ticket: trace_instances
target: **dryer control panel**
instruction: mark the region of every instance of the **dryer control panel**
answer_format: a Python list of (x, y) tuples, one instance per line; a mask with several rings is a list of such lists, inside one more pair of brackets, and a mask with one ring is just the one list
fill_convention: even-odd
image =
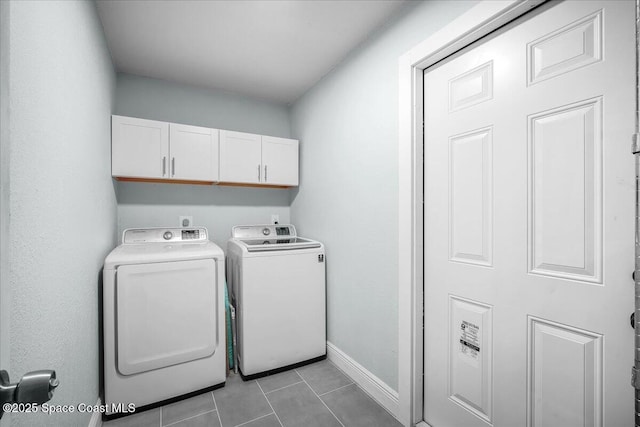
[(124, 231), (122, 240), (123, 244), (159, 243), (174, 242), (192, 243), (204, 242), (208, 241), (208, 233), (206, 227), (193, 227), (189, 228), (154, 228), (132, 229), (128, 229)]

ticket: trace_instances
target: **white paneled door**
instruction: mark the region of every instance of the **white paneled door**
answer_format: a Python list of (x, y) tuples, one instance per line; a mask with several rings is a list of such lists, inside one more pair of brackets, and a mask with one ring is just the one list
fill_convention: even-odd
[(515, 426), (540, 427), (630, 426), (634, 424), (633, 388), (629, 385), (633, 359), (633, 332), (628, 319), (633, 310), (634, 226), (634, 160), (629, 147), (634, 130), (635, 88), (635, 6), (633, 1), (568, 1), (548, 3), (458, 54), (426, 70), (424, 78), (425, 120), (425, 313), (424, 417), (432, 427)]

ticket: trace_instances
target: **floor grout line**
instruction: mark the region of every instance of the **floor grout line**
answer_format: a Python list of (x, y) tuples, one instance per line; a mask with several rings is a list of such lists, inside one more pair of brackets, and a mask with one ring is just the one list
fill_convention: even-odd
[(199, 416), (213, 412), (217, 412), (217, 410), (215, 409), (204, 412), (182, 419), (178, 420), (164, 426), (162, 427), (168, 427), (182, 422), (188, 420), (199, 417)]
[(348, 387), (355, 384), (356, 383), (352, 382), (346, 385), (342, 386), (341, 386), (335, 389), (325, 392), (321, 394), (319, 394), (315, 393), (320, 397), (330, 393), (337, 391), (346, 387)]
[(222, 423), (220, 415), (220, 412), (217, 403), (215, 399), (215, 396), (213, 392), (211, 392), (211, 396), (213, 400), (215, 408), (216, 408), (217, 416), (220, 423), (220, 426), (222, 427)]
[(256, 418), (242, 423), (235, 426), (236, 427), (240, 427), (246, 425), (250, 423), (266, 417), (272, 414), (276, 415), (275, 414), (275, 412), (271, 412), (271, 413), (264, 415), (261, 416)]
[(329, 411), (334, 417), (342, 427), (345, 427), (343, 423), (340, 420), (335, 414), (326, 404), (307, 382), (306, 382), (303, 377), (303, 382), (307, 385), (318, 399)]
[(213, 391), (211, 391), (209, 392), (211, 397), (214, 404), (215, 411), (216, 410), (218, 410), (217, 403), (216, 405), (215, 399), (213, 393)]
[(163, 414), (162, 407), (158, 408), (160, 409), (160, 427), (163, 427), (163, 421), (162, 416)]
[[(344, 372), (340, 369), (333, 363), (330, 360), (326, 359), (327, 364), (328, 363), (338, 370), (350, 383), (346, 385), (338, 387), (338, 388), (325, 392), (321, 394), (316, 393), (314, 389), (311, 390), (319, 397), (332, 392), (348, 386), (351, 385), (356, 384), (354, 380)], [(298, 371), (299, 370), (295, 369), (296, 373), (301, 377), (304, 382), (306, 382), (306, 381), (303, 377)], [(311, 389), (311, 387), (307, 382), (307, 384)]]
[(268, 394), (285, 389), (294, 385), (299, 384), (304, 382), (302, 380), (276, 389), (275, 389), (268, 392), (263, 392), (265, 395)]
[(263, 390), (258, 381), (256, 381), (256, 382), (267, 402), (271, 408), (276, 418), (281, 426), (281, 427), (285, 427), (284, 426), (278, 415), (275, 411), (275, 410), (271, 404)]

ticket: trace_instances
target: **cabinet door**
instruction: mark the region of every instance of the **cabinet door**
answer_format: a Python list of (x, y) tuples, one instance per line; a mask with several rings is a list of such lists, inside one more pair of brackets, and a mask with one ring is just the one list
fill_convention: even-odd
[(168, 123), (113, 115), (112, 120), (112, 175), (119, 177), (148, 178), (168, 178), (169, 132)]
[(170, 123), (170, 162), (169, 171), (171, 179), (207, 181), (218, 181), (219, 159), (219, 131), (215, 129)]
[(261, 162), (261, 136), (253, 134), (221, 130), (220, 135), (220, 182), (247, 183), (254, 184), (261, 182), (262, 173)]
[(298, 141), (296, 140), (266, 136), (262, 136), (262, 144), (263, 184), (273, 185), (298, 186)]

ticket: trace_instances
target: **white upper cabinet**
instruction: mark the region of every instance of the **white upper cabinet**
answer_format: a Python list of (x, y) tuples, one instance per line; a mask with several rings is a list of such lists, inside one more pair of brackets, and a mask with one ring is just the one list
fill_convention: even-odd
[(298, 186), (298, 141), (296, 140), (266, 136), (262, 136), (262, 162), (263, 168), (262, 183), (269, 185)]
[(112, 175), (120, 180), (139, 181), (181, 181), (185, 183), (217, 183), (231, 185), (288, 187), (298, 186), (298, 140), (208, 128), (113, 115), (112, 120)]
[(219, 161), (218, 157), (219, 131), (215, 129), (169, 123), (114, 115), (112, 119), (112, 175), (119, 178), (145, 180), (175, 180), (213, 182), (218, 181), (218, 173)]
[(215, 129), (170, 123), (170, 179), (218, 182), (219, 172), (219, 131)]
[(114, 115), (112, 119), (112, 175), (118, 177), (145, 178), (159, 179), (168, 178), (169, 136), (169, 123)]
[(220, 132), (220, 181), (227, 183), (260, 184), (261, 180), (262, 166), (261, 158), (262, 154), (261, 141), (261, 135), (222, 130)]
[(245, 133), (220, 130), (220, 181), (224, 183), (234, 183), (279, 186), (298, 186), (298, 141), (296, 140)]

